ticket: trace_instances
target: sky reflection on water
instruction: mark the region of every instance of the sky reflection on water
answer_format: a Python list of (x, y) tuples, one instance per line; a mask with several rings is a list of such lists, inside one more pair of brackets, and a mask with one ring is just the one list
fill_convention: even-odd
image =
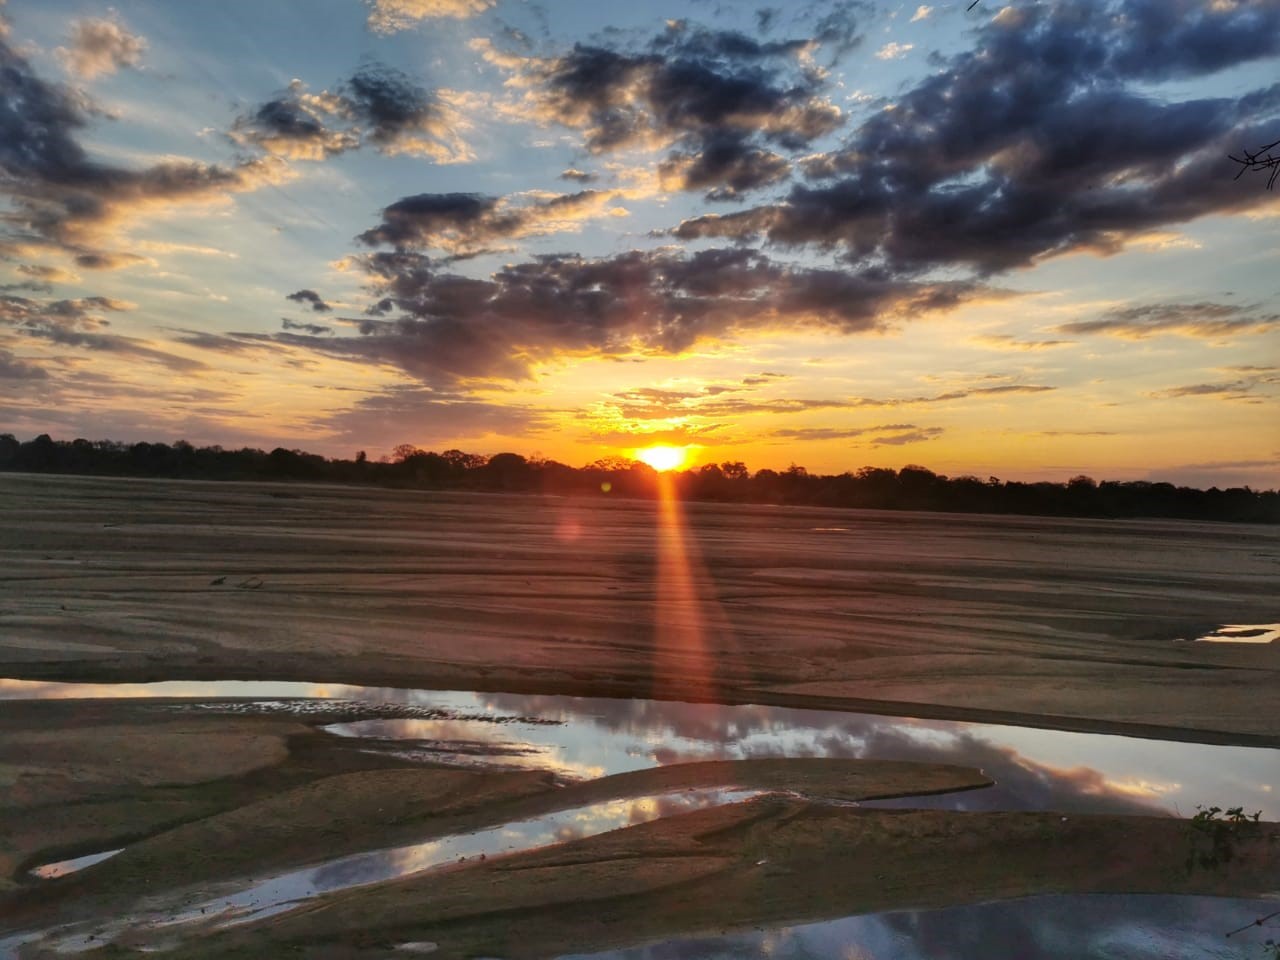
[[(331, 726), (334, 733), (405, 741), (401, 750), (408, 756), (475, 764), (477, 744), (497, 746), (507, 755), (488, 758), (501, 765), (547, 767), (573, 778), (593, 777), (692, 759), (819, 756), (944, 762), (979, 767), (998, 782), (993, 789), (875, 804), (972, 810), (1052, 809), (1065, 811), (1194, 814), (1197, 806), (1238, 806), (1280, 820), (1280, 750), (1177, 742), (1010, 726), (751, 705), (734, 706), (657, 701), (439, 691), (266, 681), (228, 682), (173, 681), (149, 684), (63, 684), (0, 680), (0, 698), (126, 697), (322, 697), (441, 708), (460, 714), (538, 717), (560, 725), (442, 720), (371, 720)], [(414, 741), (454, 741), (467, 746), (450, 754), (445, 744)]]
[(505, 855), (587, 837), (676, 814), (750, 799), (761, 791), (699, 788), (600, 802), (490, 828), (397, 847), (354, 854), (267, 878), (209, 899), (150, 914), (136, 914), (107, 925), (94, 921), (0, 939), (0, 958), (12, 957), (22, 944), (39, 942), (61, 953), (75, 953), (96, 949), (109, 941), (150, 949), (177, 948), (185, 938), (274, 916), (322, 894), (401, 878), (472, 859)]
[[(560, 726), (509, 725), (485, 731), (494, 742), (534, 744), (545, 750), (543, 764), (590, 777), (686, 760), (818, 756), (950, 763), (978, 767), (998, 782), (994, 788), (964, 793), (867, 804), (972, 810), (1051, 809), (1072, 812), (1168, 813), (1190, 817), (1198, 805), (1242, 805), (1271, 819), (1279, 819), (1280, 750), (1208, 745), (1005, 726), (774, 707), (470, 693), (419, 694), (412, 691), (380, 690), (372, 697), (417, 703), (419, 696), (460, 711), (526, 715), (564, 721)], [(414, 740), (437, 737), (435, 720), (372, 720), (334, 726), (335, 733)], [(348, 687), (342, 696), (357, 695)]]
[(1225, 933), (1250, 923), (1280, 906), (1274, 902), (1206, 897), (1121, 895), (1069, 895), (1039, 897), (934, 910), (894, 912), (699, 938), (684, 938), (620, 950), (565, 956), (560, 960), (738, 960), (749, 957), (767, 957), (771, 960), (1067, 960), (1261, 960), (1263, 939), (1278, 932), (1264, 928), (1247, 931), (1228, 939)]

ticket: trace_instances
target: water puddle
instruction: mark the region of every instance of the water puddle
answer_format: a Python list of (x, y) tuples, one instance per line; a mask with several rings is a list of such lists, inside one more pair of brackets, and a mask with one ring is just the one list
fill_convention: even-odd
[[(1199, 806), (1241, 806), (1268, 819), (1280, 819), (1280, 749), (1188, 743), (1000, 725), (752, 705), (733, 706), (656, 701), (415, 690), (285, 682), (171, 682), (147, 684), (61, 684), (0, 680), (0, 698), (145, 697), (256, 698), (285, 704), (323, 719), (337, 700), (382, 705), (358, 718), (324, 726), (337, 735), (367, 739), (368, 749), (402, 754), (405, 758), (472, 765), (479, 763), (550, 769), (567, 778), (584, 779), (690, 760), (777, 757), (838, 757), (948, 763), (979, 768), (998, 783), (993, 788), (965, 793), (874, 802), (878, 805), (975, 810), (1057, 810), (1081, 813), (1165, 813), (1189, 818)], [(249, 710), (253, 705), (206, 702), (183, 709)]]
[(29, 871), (30, 876), (40, 879), (55, 879), (69, 874), (106, 860), (121, 852), (123, 847), (91, 854), (79, 857), (41, 865)]
[[(969, 723), (789, 708), (417, 690), (287, 682), (174, 682), (109, 685), (0, 681), (0, 699), (44, 699), (80, 697), (191, 698), (185, 703), (157, 703), (154, 709), (211, 712), (284, 712), (304, 716), (333, 734), (359, 741), (361, 748), (423, 761), (552, 769), (566, 779), (585, 779), (691, 760), (779, 757), (841, 757), (947, 763), (978, 767), (998, 783), (987, 790), (874, 802), (866, 805), (960, 809), (1193, 814), (1197, 805), (1240, 805), (1280, 820), (1280, 751)], [(1269, 912), (1275, 904), (1198, 897), (1058, 896), (927, 911), (889, 913), (662, 943), (596, 955), (591, 960), (652, 960), (765, 956), (780, 960), (834, 957), (977, 960), (995, 956), (1112, 958), (1257, 957), (1243, 950), (1244, 935), (1227, 942), (1222, 934)], [(159, 901), (115, 924), (88, 923), (0, 939), (0, 957), (16, 956), (21, 944), (36, 942), (65, 953), (94, 949), (108, 941), (145, 950), (174, 946), (190, 936), (279, 914), (323, 893), (400, 878), (480, 857), (494, 857), (612, 830), (681, 811), (747, 799), (753, 791), (695, 790), (602, 803), (439, 840), (354, 855), (242, 885), (225, 885), (163, 911)], [(47, 880), (88, 867), (118, 850), (37, 867), (36, 875)], [(405, 944), (405, 954), (431, 952), (432, 943)]]
[(1240, 929), (1280, 907), (1278, 902), (1193, 896), (1119, 895), (1061, 895), (932, 910), (893, 912), (699, 938), (675, 939), (622, 950), (565, 956), (561, 960), (734, 960), (746, 957), (767, 957), (771, 960), (813, 960), (817, 958), (856, 958), (860, 960), (991, 960), (996, 957), (1023, 960), (1219, 960), (1262, 960), (1268, 955), (1262, 942), (1278, 933), (1274, 928)]
[(1280, 639), (1280, 624), (1261, 624), (1247, 625), (1224, 625), (1212, 632), (1197, 638), (1195, 642), (1254, 644), (1268, 644)]
[(689, 811), (744, 801), (760, 795), (761, 791), (734, 789), (694, 789), (596, 803), (487, 829), (399, 847), (355, 854), (262, 880), (231, 892), (184, 904), (181, 908), (138, 914), (113, 924), (73, 925), (43, 932), (31, 932), (0, 940), (0, 957), (10, 956), (22, 945), (36, 942), (59, 953), (78, 953), (113, 943), (138, 949), (169, 949), (179, 946), (183, 939), (270, 917), (323, 894), (402, 878), (449, 865), (517, 853), (585, 837)]

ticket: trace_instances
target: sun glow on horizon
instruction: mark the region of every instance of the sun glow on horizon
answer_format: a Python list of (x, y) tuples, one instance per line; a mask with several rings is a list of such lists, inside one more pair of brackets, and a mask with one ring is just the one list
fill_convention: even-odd
[(666, 445), (656, 445), (644, 448), (637, 449), (634, 454), (635, 459), (645, 463), (659, 472), (666, 472), (676, 470), (684, 466), (689, 459), (689, 448)]

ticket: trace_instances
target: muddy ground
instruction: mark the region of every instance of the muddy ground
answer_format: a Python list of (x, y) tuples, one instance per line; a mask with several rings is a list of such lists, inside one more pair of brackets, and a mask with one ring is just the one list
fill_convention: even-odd
[(1280, 745), (1274, 692), (1280, 685), (1280, 646), (1177, 643), (1222, 623), (1274, 623), (1280, 591), (1280, 530), (1268, 527), (1163, 521), (1100, 521), (693, 504), (672, 515), (648, 502), (383, 491), (377, 489), (2, 475), (5, 532), (0, 541), (0, 677), (71, 680), (274, 678), (394, 686), (693, 699), (828, 707), (1251, 744)]

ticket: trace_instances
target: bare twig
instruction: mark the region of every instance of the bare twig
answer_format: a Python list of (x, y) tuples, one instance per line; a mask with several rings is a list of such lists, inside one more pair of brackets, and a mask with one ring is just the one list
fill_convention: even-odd
[(1227, 938), (1255, 927), (1264, 925), (1265, 922), (1280, 915), (1280, 910), (1277, 911), (1257, 919), (1241, 927), (1226, 934)]
[(1273, 188), (1280, 176), (1280, 156), (1272, 152), (1280, 147), (1280, 140), (1276, 140), (1253, 151), (1245, 150), (1241, 151), (1242, 156), (1229, 155), (1229, 159), (1241, 166), (1234, 179), (1238, 179), (1247, 172), (1269, 170), (1270, 174), (1267, 179), (1267, 189)]

